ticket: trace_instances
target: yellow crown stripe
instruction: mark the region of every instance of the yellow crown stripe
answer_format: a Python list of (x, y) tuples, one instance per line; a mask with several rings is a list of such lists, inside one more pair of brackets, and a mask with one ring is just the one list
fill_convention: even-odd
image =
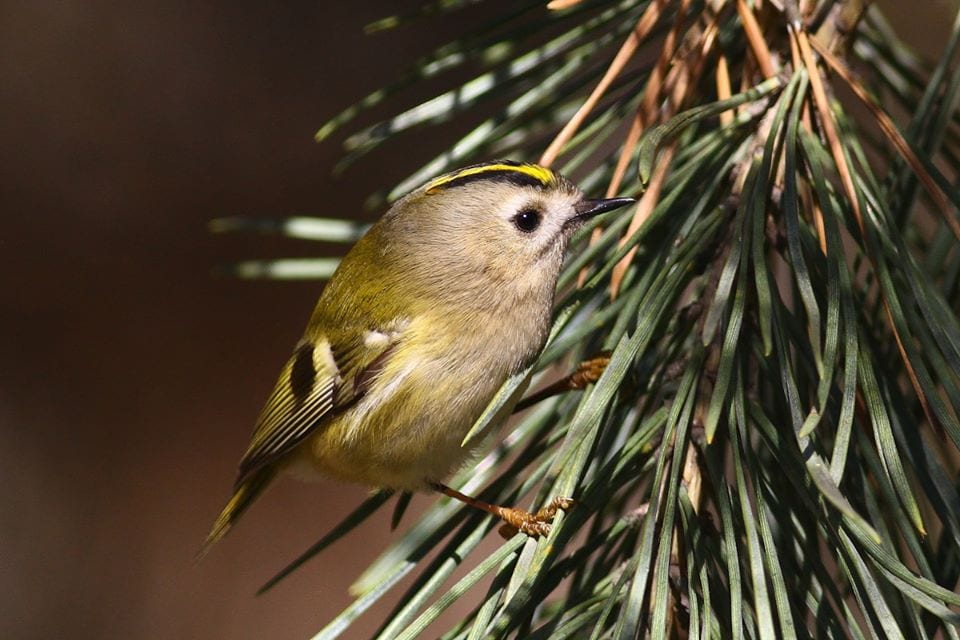
[(543, 185), (547, 185), (555, 180), (555, 174), (549, 169), (537, 165), (527, 164), (513, 164), (494, 163), (478, 166), (470, 167), (454, 173), (439, 177), (427, 185), (426, 189), (428, 193), (439, 189), (451, 182), (467, 177), (481, 174), (510, 171), (524, 174), (538, 181)]

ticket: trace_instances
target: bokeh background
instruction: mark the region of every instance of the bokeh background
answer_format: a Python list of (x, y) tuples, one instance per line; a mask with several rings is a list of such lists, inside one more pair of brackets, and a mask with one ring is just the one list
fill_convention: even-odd
[[(393, 77), (411, 61), (498, 7), (494, 2), (379, 36), (363, 36), (362, 25), (384, 15), (415, 8), (420, 1), (316, 2), (96, 2), (0, 2), (0, 520), (0, 638), (308, 638), (349, 602), (348, 586), (391, 539), (386, 510), (262, 598), (252, 596), (258, 586), (367, 496), (361, 487), (281, 481), (203, 563), (195, 565), (193, 556), (226, 497), (253, 421), (293, 343), (298, 339), (321, 286), (315, 282), (244, 282), (212, 275), (216, 266), (251, 257), (314, 255), (331, 248), (258, 236), (211, 236), (208, 220), (225, 215), (355, 215), (369, 220), (360, 205), (373, 189), (405, 176), (463, 128), (444, 126), (385, 147), (336, 179), (330, 172), (341, 153), (335, 140), (317, 146), (311, 135), (329, 116)], [(958, 0), (881, 1), (897, 26), (928, 56), (936, 56), (949, 31)], [(377, 627), (376, 612), (347, 636), (366, 637)], [(394, 106), (414, 104), (416, 90), (404, 94)], [(414, 512), (434, 498), (417, 497)]]

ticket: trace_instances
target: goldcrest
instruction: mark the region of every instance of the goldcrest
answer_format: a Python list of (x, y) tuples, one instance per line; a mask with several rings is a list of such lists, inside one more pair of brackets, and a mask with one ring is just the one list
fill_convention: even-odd
[(561, 499), (537, 514), (480, 502), (440, 484), (468, 460), (473, 450), (461, 441), (506, 379), (537, 358), (548, 334), (556, 285), (566, 247), (574, 231), (591, 217), (633, 202), (628, 198), (591, 200), (563, 176), (537, 165), (500, 161), (466, 167), (439, 177), (401, 198), (350, 250), (323, 291), (306, 328), (257, 421), (250, 444), (240, 462), (233, 495), (212, 527), (204, 549), (221, 539), (264, 488), (280, 473), (315, 475), (381, 488), (409, 491), (438, 490), (497, 515), (516, 528), (534, 536), (546, 532), (554, 511), (569, 504)]

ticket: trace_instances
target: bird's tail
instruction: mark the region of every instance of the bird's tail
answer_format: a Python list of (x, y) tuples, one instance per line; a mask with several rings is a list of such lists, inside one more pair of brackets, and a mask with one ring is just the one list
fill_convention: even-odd
[(234, 493), (215, 521), (211, 530), (197, 555), (197, 560), (201, 559), (208, 553), (212, 546), (226, 535), (232, 526), (267, 486), (276, 472), (270, 469), (262, 469), (254, 473), (235, 489)]

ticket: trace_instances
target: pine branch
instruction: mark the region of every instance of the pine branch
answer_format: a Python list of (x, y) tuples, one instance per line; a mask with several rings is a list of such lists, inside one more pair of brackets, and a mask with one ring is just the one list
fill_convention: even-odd
[[(957, 448), (960, 444), (960, 198), (955, 184), (960, 175), (960, 18), (942, 59), (928, 66), (902, 44), (869, 1), (586, 0), (515, 6), (422, 58), (398, 83), (374, 93), (320, 129), (326, 139), (350, 125), (349, 162), (373, 152), (390, 153), (393, 133), (458, 118), (498, 97), (483, 123), (450, 143), (450, 150), (379, 195), (383, 203), (430, 175), (509, 149), (514, 158), (552, 164), (592, 193), (641, 197), (633, 214), (593, 224), (577, 236), (561, 281), (551, 339), (536, 365), (509, 381), (473, 430), (480, 433), (510, 395), (532, 377), (530, 404), (481, 462), (449, 482), (499, 504), (525, 497), (536, 508), (557, 494), (578, 499), (543, 541), (514, 536), (489, 556), (476, 551), (495, 523), (440, 499), (388, 549), (355, 584), (356, 601), (316, 637), (336, 638), (405, 576), (416, 576), (378, 637), (440, 636), (445, 638), (824, 637), (960, 638), (960, 502)], [(434, 99), (377, 123), (360, 124), (371, 106), (389, 102), (415, 83), (472, 62), (478, 75), (449, 85)], [(345, 242), (357, 228), (303, 221), (254, 229)], [(563, 377), (600, 352), (610, 356), (607, 366), (576, 385)], [(320, 549), (386, 501), (378, 496), (317, 544)], [(436, 624), (442, 612), (463, 599), (471, 612), (447, 630)], [(466, 3), (436, 0), (423, 13), (454, 11)], [(900, 123), (891, 115), (906, 106), (917, 111), (912, 123)], [(377, 22), (377, 30), (418, 22), (407, 17)], [(229, 220), (217, 228), (236, 231), (250, 225)], [(466, 98), (445, 111), (444, 95)], [(275, 262), (253, 275), (277, 275)]]

